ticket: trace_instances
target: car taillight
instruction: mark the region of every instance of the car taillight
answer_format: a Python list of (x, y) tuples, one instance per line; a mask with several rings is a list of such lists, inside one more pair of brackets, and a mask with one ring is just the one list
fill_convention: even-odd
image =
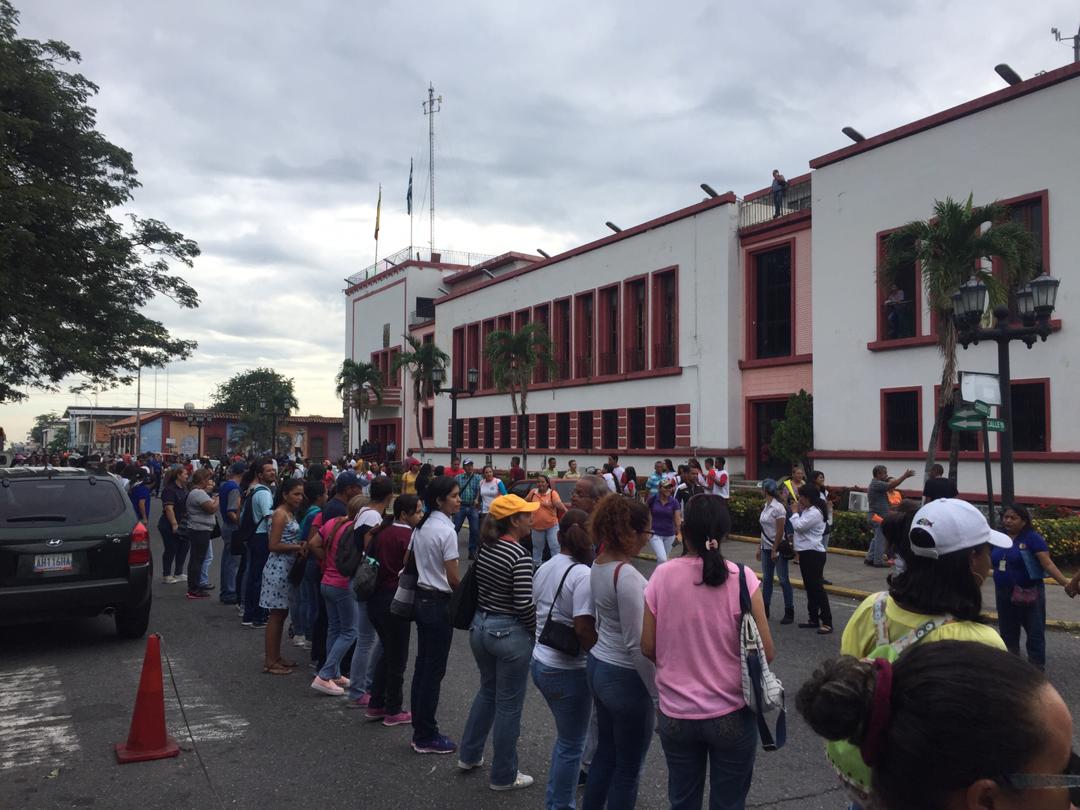
[(129, 565), (143, 565), (149, 563), (150, 559), (149, 537), (149, 533), (146, 527), (140, 521), (133, 530), (131, 536), (128, 558)]

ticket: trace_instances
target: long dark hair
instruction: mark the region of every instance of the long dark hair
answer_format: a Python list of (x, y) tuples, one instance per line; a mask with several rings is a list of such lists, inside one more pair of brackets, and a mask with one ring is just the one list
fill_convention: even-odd
[(419, 469), (415, 483), (416, 494), (422, 499), (431, 479), (433, 471), (431, 463), (424, 463)]
[[(682, 531), (687, 548), (702, 559), (703, 567), (701, 584), (713, 587), (721, 585), (727, 580), (729, 573), (726, 562), (718, 544), (730, 531), (730, 518), (727, 507), (720, 496), (700, 494), (689, 499), (684, 512)], [(710, 550), (705, 546), (710, 539), (715, 539), (718, 543), (716, 550)]]
[(432, 479), (427, 488), (424, 495), (424, 501), (427, 511), (415, 528), (420, 529), (426, 522), (432, 513), (439, 510), (438, 502), (448, 497), (458, 485), (454, 477), (443, 475)]
[(937, 560), (910, 554), (905, 558), (906, 566), (903, 573), (894, 577), (889, 593), (901, 607), (916, 613), (927, 615), (947, 614), (964, 621), (981, 622), (982, 594), (979, 584), (971, 569), (971, 555), (979, 549), (967, 548), (941, 555)]
[(419, 500), (416, 495), (408, 494), (401, 494), (395, 498), (391, 515), (384, 518), (381, 524), (370, 530), (367, 540), (368, 551), (373, 551), (376, 538), (403, 515), (411, 515), (415, 510)]
[[(1004, 774), (1023, 772), (1045, 746), (1046, 736), (1039, 708), (1042, 698), (1039, 691), (1048, 683), (1043, 673), (1019, 657), (981, 643), (946, 640), (911, 646), (893, 666), (889, 721), (881, 736), (880, 755), (872, 768), (872, 787), (888, 808), (944, 808), (948, 795), (984, 779), (996, 779)], [(871, 664), (846, 656), (827, 661), (799, 688), (795, 706), (815, 732), (828, 740), (848, 740), (860, 746), (867, 732), (874, 703), (875, 679)]]
[[(298, 487), (305, 487), (306, 483), (303, 479), (295, 478), (288, 478), (278, 486), (274, 497), (273, 506), (276, 509), (284, 504), (284, 497), (294, 489)], [(302, 503), (300, 509), (304, 508)]]
[(810, 505), (818, 509), (823, 519), (827, 519), (827, 507), (823, 497), (819, 489), (814, 485), (810, 483), (806, 483), (799, 487), (797, 491), (799, 495), (806, 498), (810, 503)]
[(561, 551), (568, 551), (573, 560), (588, 565), (593, 561), (593, 548), (586, 529), (588, 513), (580, 509), (569, 509), (560, 520), (558, 536)]

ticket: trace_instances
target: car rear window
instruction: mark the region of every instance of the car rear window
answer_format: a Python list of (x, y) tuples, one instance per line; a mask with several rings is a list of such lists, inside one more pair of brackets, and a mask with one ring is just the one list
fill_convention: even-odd
[(111, 481), (98, 479), (92, 484), (89, 478), (69, 479), (53, 479), (9, 480), (7, 486), (0, 486), (0, 526), (8, 527), (23, 526), (56, 526), (106, 523), (124, 514), (127, 499)]

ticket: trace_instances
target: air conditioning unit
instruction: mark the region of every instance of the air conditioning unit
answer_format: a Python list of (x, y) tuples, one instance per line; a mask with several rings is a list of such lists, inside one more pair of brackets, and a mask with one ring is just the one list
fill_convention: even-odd
[(854, 491), (849, 491), (848, 511), (859, 512), (868, 512), (868, 498), (867, 493)]

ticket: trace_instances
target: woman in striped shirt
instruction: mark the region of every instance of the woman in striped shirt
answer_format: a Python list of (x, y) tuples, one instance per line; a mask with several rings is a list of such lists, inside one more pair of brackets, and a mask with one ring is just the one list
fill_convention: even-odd
[(478, 594), (477, 608), (470, 631), (470, 645), (480, 671), (481, 685), (472, 706), (461, 742), (458, 767), (467, 771), (481, 766), (488, 733), (492, 731), (494, 754), (489, 785), (492, 790), (503, 791), (529, 787), (534, 778), (517, 771), (517, 741), (531, 658), (536, 617), (532, 591), (533, 566), (529, 554), (519, 543), (531, 533), (533, 513), (540, 507), (538, 503), (525, 501), (514, 494), (495, 498), (481, 529), (481, 545), (475, 563)]

